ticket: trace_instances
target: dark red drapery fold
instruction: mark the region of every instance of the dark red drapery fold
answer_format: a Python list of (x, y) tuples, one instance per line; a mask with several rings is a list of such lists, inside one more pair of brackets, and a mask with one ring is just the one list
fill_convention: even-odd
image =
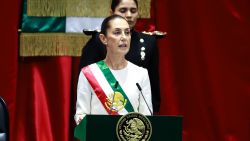
[[(1, 47), (0, 56), (0, 95), (5, 101), (7, 105), (9, 115), (10, 127), (11, 132), (14, 126), (13, 121), (15, 120), (16, 98), (16, 88), (18, 68), (17, 57), (18, 59), (18, 31), (17, 33), (19, 14), (18, 16), (19, 8), (19, 2), (18, 0), (16, 1), (2, 1), (2, 6), (0, 9), (0, 13), (2, 18), (0, 24), (1, 31), (0, 42), (1, 42), (0, 49)], [(10, 139), (12, 139), (12, 136), (10, 136)]]
[[(165, 115), (183, 115), (183, 141), (246, 141), (250, 140), (250, 72), (250, 42), (249, 38), (250, 28), (250, 0), (240, 0), (236, 1), (226, 0), (191, 0), (187, 1), (169, 0), (154, 0), (152, 3), (152, 13), (153, 18), (146, 22), (151, 23), (155, 22), (156, 30), (167, 31), (168, 33), (167, 38), (159, 39), (160, 61), (161, 91), (162, 101), (160, 114)], [(3, 1), (4, 5), (1, 9), (2, 20), (1, 24), (2, 30), (1, 43), (1, 67), (0, 94), (6, 100), (10, 114), (11, 132), (11, 141), (30, 141), (64, 141), (73, 140), (73, 127), (75, 126), (73, 120), (75, 101), (75, 95), (79, 58), (69, 57), (44, 57), (20, 58), (17, 62), (18, 56), (18, 32), (17, 34), (20, 0), (15, 1)], [(148, 27), (137, 25), (143, 30)]]
[(213, 0), (185, 1), (173, 1), (169, 0), (163, 1), (157, 0), (156, 6), (157, 6), (156, 12), (157, 28), (168, 32), (168, 38), (164, 39), (160, 41), (161, 79), (162, 97), (163, 101), (160, 113), (165, 115), (172, 114), (178, 114), (183, 115), (184, 121), (183, 140), (192, 141), (244, 141), (249, 140), (250, 126), (249, 122), (250, 118), (249, 114), (250, 108), (249, 102), (250, 98), (249, 87), (250, 89), (250, 59), (249, 55), (250, 49), (249, 35), (250, 11), (247, 5), (250, 5), (250, 2), (245, 0), (237, 1), (223, 0), (217, 1)]

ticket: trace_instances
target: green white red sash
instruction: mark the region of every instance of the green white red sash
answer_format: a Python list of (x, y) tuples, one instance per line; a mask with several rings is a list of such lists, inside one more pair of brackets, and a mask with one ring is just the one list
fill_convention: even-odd
[(131, 104), (127, 96), (120, 85), (118, 84), (116, 89), (115, 86), (117, 81), (108, 67), (104, 62), (105, 61), (100, 61), (96, 63), (85, 67), (82, 70), (89, 83), (93, 89), (96, 95), (100, 101), (107, 112), (108, 113), (114, 115), (125, 114), (130, 112), (134, 112), (133, 106)]

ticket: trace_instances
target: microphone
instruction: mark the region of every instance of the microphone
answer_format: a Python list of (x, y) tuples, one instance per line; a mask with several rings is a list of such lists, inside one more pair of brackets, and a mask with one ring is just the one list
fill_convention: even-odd
[(114, 94), (113, 92), (112, 102), (110, 108), (110, 112), (108, 113), (112, 114), (112, 109), (114, 101), (115, 96), (115, 92), (117, 88), (119, 83), (118, 82), (117, 80), (114, 87)]
[(140, 87), (139, 83), (136, 83), (137, 88), (139, 89), (140, 93), (142, 96), (144, 100), (149, 111), (151, 115), (153, 115), (151, 110), (148, 105), (147, 101), (146, 101), (144, 96), (142, 92), (142, 88)]

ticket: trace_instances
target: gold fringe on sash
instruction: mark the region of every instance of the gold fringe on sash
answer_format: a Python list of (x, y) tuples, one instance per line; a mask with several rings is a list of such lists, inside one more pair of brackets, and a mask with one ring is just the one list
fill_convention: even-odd
[(20, 42), (19, 55), (23, 57), (32, 56), (81, 56), (81, 52), (82, 48), (90, 38), (92, 36), (87, 36), (83, 34), (71, 33), (21, 33), (20, 38)]
[[(110, 12), (110, 6), (111, 0), (27, 0), (27, 12), (28, 16), (53, 16), (60, 17), (65, 16), (86, 17), (106, 17), (110, 15), (109, 10)], [(140, 17), (143, 18), (150, 18), (150, 6), (151, 0), (138, 0)]]

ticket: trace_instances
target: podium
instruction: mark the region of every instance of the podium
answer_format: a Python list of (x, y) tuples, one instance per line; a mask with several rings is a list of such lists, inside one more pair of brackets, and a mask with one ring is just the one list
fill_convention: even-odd
[[(86, 115), (79, 125), (77, 125), (75, 129), (74, 136), (80, 140), (81, 141), (97, 141), (106, 140), (115, 141), (119, 141), (116, 131), (117, 127), (117, 124), (122, 116), (120, 115)], [(151, 136), (149, 140), (152, 141), (182, 141), (182, 116), (146, 116), (146, 118), (150, 121), (152, 130), (152, 132)]]

